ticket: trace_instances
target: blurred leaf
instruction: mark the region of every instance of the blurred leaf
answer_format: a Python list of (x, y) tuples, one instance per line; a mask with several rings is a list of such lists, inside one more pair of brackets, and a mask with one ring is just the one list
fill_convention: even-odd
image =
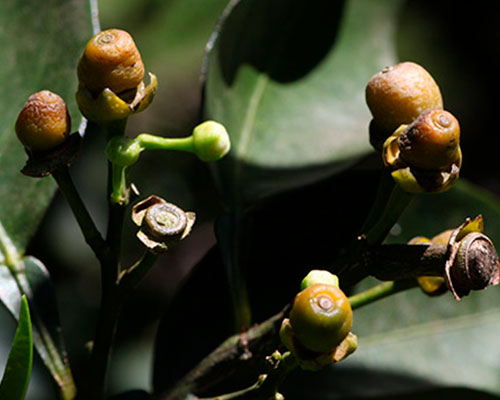
[(25, 396), (28, 387), (31, 374), (33, 355), (33, 349), (32, 330), (28, 302), (26, 296), (22, 296), (18, 325), (5, 370), (4, 375), (0, 384), (0, 399), (23, 400)]
[[(457, 303), (449, 293), (439, 298), (427, 297), (417, 289), (384, 300), (356, 311), (353, 331), (359, 335), (359, 349), (344, 365), (370, 368), (407, 374), (441, 384), (467, 386), (500, 394), (500, 344), (497, 339), (500, 329), (500, 287), (491, 287), (485, 291), (474, 292)], [(500, 243), (500, 203), (493, 196), (462, 180), (451, 191), (439, 195), (419, 196), (400, 220), (401, 233), (397, 240), (404, 242), (416, 235), (432, 236), (446, 229), (456, 227), (468, 216), (473, 217), (480, 213), (485, 217), (485, 232), (495, 242)], [(363, 287), (374, 283), (364, 282)]]
[(338, 1), (318, 0), (310, 2), (283, 0), (271, 2), (264, 0), (232, 0), (209, 44), (205, 72), (205, 117), (224, 123), (231, 135), (232, 150), (228, 158), (217, 164), (217, 175), (226, 200), (237, 204), (250, 203), (280, 191), (307, 184), (346, 168), (371, 151), (368, 141), (369, 113), (364, 100), (364, 88), (371, 75), (395, 61), (393, 38), (396, 13), (401, 3), (397, 0), (370, 2), (359, 0)]
[(41, 2), (37, 0), (3, 0), (0, 4), (0, 84), (2, 88), (0, 122), (0, 199), (0, 220), (18, 249), (23, 250), (29, 241), (52, 197), (55, 186), (52, 179), (34, 179), (23, 176), (20, 172), (27, 158), (22, 146), (17, 140), (14, 130), (15, 120), (26, 99), (33, 93), (46, 88), (62, 96), (68, 104), (75, 126), (80, 121), (74, 98), (76, 87), (76, 62), (85, 42), (91, 35), (89, 8), (87, 1), (69, 0), (53, 0), (49, 2)]
[(0, 265), (0, 301), (17, 321), (19, 317), (19, 306), (23, 294), (30, 300), (33, 323), (33, 343), (42, 360), (59, 387), (63, 399), (70, 399), (74, 397), (75, 389), (61, 332), (59, 320), (59, 316), (55, 294), (47, 269), (40, 261), (32, 257), (25, 257), (20, 264), (15, 268), (16, 272), (4, 265)]

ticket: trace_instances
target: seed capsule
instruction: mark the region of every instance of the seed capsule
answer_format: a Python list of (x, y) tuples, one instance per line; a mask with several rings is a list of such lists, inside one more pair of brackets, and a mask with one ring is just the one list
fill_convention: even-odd
[(131, 35), (125, 31), (117, 29), (110, 29), (99, 33), (90, 39), (79, 61), (77, 72), (80, 84), (84, 86), (95, 96), (107, 87), (116, 94), (118, 94), (130, 89), (135, 89), (142, 81), (144, 77), (144, 66), (139, 52)]
[(335, 286), (322, 284), (317, 284), (307, 288), (299, 293), (295, 298), (290, 314), (290, 323), (293, 330), (294, 334), (302, 346), (313, 352), (322, 353), (331, 351), (343, 341), (349, 333), (352, 325), (352, 311), (348, 300), (342, 290)]
[(387, 136), (403, 124), (409, 124), (423, 112), (432, 109), (443, 109), (442, 97), (438, 86), (430, 74), (421, 66), (412, 62), (404, 62), (393, 66), (385, 68), (371, 78), (366, 88), (366, 101), (378, 128), (385, 132)]
[(15, 127), (16, 134), (23, 145), (30, 150), (35, 151), (42, 151), (49, 150), (65, 142), (69, 135), (71, 127), (71, 120), (64, 100), (58, 95), (47, 90), (43, 90), (30, 96), (18, 116)]
[(449, 112), (442, 110), (429, 110), (421, 115), (399, 135), (398, 143), (401, 159), (412, 167), (433, 170), (447, 170), (454, 163), (459, 164), (460, 151), (459, 147), (460, 131), (460, 127), (456, 118)]

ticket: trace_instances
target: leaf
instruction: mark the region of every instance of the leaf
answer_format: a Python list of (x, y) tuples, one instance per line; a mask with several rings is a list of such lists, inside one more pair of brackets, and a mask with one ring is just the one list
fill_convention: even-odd
[(55, 187), (52, 179), (34, 179), (23, 176), (20, 172), (27, 158), (22, 146), (17, 140), (14, 130), (17, 115), (30, 94), (44, 89), (48, 89), (61, 95), (67, 103), (75, 126), (80, 118), (74, 98), (77, 84), (76, 77), (76, 64), (85, 42), (91, 35), (90, 16), (88, 2), (73, 0), (52, 0), (48, 2), (41, 2), (37, 0), (3, 0), (0, 4), (0, 84), (2, 88), (2, 95), (0, 99), (0, 178), (0, 220), (18, 249), (23, 250), (26, 246), (51, 200)]
[(33, 324), (33, 339), (34, 345), (43, 362), (59, 387), (63, 399), (73, 399), (75, 392), (75, 388), (61, 332), (58, 309), (54, 290), (47, 269), (40, 261), (32, 257), (25, 257), (16, 268), (16, 273), (4, 265), (0, 265), (0, 300), (15, 319), (19, 319), (19, 305), (23, 294), (30, 300)]
[[(500, 394), (500, 384), (497, 373), (500, 369), (500, 344), (497, 339), (500, 329), (500, 311), (497, 306), (500, 301), (500, 288), (496, 286), (483, 291), (473, 292), (458, 303), (449, 293), (437, 298), (427, 297), (417, 289), (388, 298), (355, 312), (354, 332), (359, 335), (359, 347), (356, 353), (344, 363), (346, 367), (362, 367), (411, 375), (439, 384), (467, 386)], [(500, 219), (500, 203), (491, 195), (479, 188), (462, 180), (450, 192), (432, 196), (419, 196), (399, 221), (401, 233), (397, 238), (401, 243), (416, 235), (432, 236), (446, 229), (456, 227), (468, 216), (474, 217), (481, 212), (485, 220), (485, 233), (491, 237), (494, 243), (500, 243), (500, 228), (497, 223)], [(364, 287), (374, 282), (365, 282)]]
[(238, 204), (251, 203), (281, 191), (308, 184), (344, 169), (371, 151), (368, 139), (369, 113), (364, 100), (364, 88), (370, 77), (384, 66), (394, 63), (394, 35), (395, 15), (401, 2), (397, 0), (370, 2), (359, 0), (339, 1), (317, 0), (310, 2), (283, 0), (270, 2), (265, 0), (233, 0), (225, 11), (223, 19), (209, 43), (204, 74), (205, 82), (204, 116), (224, 124), (231, 136), (232, 150), (227, 158), (216, 165), (216, 173), (226, 202)]
[(19, 320), (18, 325), (5, 370), (4, 375), (0, 384), (0, 399), (23, 400), (25, 396), (28, 387), (31, 374), (33, 355), (33, 349), (32, 330), (28, 302), (26, 296), (23, 296), (21, 300), (21, 306), (19, 314)]

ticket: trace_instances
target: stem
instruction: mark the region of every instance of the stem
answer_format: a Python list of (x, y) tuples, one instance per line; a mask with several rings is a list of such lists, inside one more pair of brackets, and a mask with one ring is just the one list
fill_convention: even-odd
[(290, 372), (298, 366), (298, 362), (290, 352), (287, 352), (281, 356), (276, 367), (267, 374), (260, 375), (257, 382), (248, 388), (238, 391), (218, 396), (214, 398), (201, 398), (198, 400), (253, 400), (270, 399), (275, 397), (278, 391), (279, 386)]
[(107, 258), (108, 249), (105, 242), (93, 221), (74, 184), (69, 173), (68, 167), (64, 166), (54, 171), (52, 175), (56, 181), (61, 191), (65, 197), (74, 215), (87, 243), (101, 262)]
[(153, 135), (145, 133), (142, 133), (136, 138), (144, 149), (151, 150), (170, 150), (185, 151), (194, 153), (195, 151), (193, 137), (191, 136), (180, 138), (166, 138)]
[(124, 297), (134, 290), (150, 270), (156, 261), (159, 256), (148, 251), (146, 251), (142, 258), (138, 262), (128, 269), (121, 274), (119, 287)]
[(394, 184), (391, 194), (383, 211), (378, 220), (368, 231), (366, 235), (367, 244), (371, 246), (382, 243), (385, 238), (388, 234), (403, 212), (407, 207), (415, 195), (404, 191), (396, 184)]
[(110, 200), (112, 204), (123, 205), (128, 204), (129, 200), (129, 189), (127, 188), (126, 173), (126, 167), (112, 164), (112, 173), (111, 171), (112, 179), (112, 192), (110, 196)]
[[(111, 202), (111, 195), (113, 191), (113, 168), (112, 163), (108, 161), (108, 180), (107, 184), (108, 216), (107, 233), (105, 242), (110, 250), (105, 258), (101, 259), (101, 283), (102, 293), (95, 337), (90, 360), (90, 379), (84, 398), (99, 400), (104, 398), (106, 387), (109, 363), (120, 312), (122, 301), (118, 287), (118, 281), (121, 271), (119, 260), (121, 249), (121, 241), (125, 211), (127, 203), (118, 204)], [(113, 137), (124, 134), (127, 120), (123, 119), (105, 125), (108, 141)], [(126, 182), (121, 182), (124, 188), (127, 189)]]
[(226, 340), (203, 360), (169, 391), (158, 395), (154, 400), (184, 400), (191, 393), (207, 392), (222, 381), (234, 379), (234, 376), (248, 373), (256, 376), (260, 364), (254, 361), (260, 357), (264, 357), (274, 352), (281, 344), (279, 336), (279, 330), (283, 319), (288, 309), (288, 305), (284, 310), (260, 324), (254, 326), (244, 333), (235, 334)]
[(418, 286), (416, 279), (410, 279), (406, 280), (386, 282), (377, 285), (363, 292), (349, 297), (348, 299), (352, 309), (354, 310), (362, 307), (392, 295)]

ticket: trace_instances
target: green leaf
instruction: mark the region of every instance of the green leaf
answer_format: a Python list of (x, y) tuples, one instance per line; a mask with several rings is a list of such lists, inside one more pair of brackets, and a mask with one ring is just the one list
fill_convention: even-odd
[(339, 1), (315, 0), (311, 2), (284, 0), (270, 2), (265, 0), (231, 0), (223, 20), (209, 42), (205, 70), (205, 93), (204, 116), (224, 124), (231, 136), (232, 150), (227, 158), (218, 163), (216, 171), (226, 201), (238, 204), (250, 203), (284, 190), (308, 184), (344, 169), (372, 150), (367, 139), (370, 116), (364, 100), (365, 85), (371, 76), (383, 67), (395, 63), (394, 46), (395, 15), (401, 2), (397, 0), (369, 1), (357, 0)]
[(68, 104), (75, 131), (80, 119), (74, 98), (77, 84), (76, 75), (76, 64), (85, 42), (91, 36), (90, 9), (87, 1), (67, 0), (53, 0), (46, 2), (35, 0), (2, 0), (0, 4), (0, 72), (0, 84), (2, 91), (0, 98), (0, 185), (0, 220), (18, 249), (23, 250), (29, 241), (52, 197), (55, 187), (51, 178), (35, 179), (26, 177), (19, 173), (27, 158), (22, 145), (18, 142), (14, 130), (15, 121), (18, 113), (27, 99), (33, 93), (46, 88), (62, 96)]
[(58, 309), (54, 291), (48, 271), (40, 261), (32, 257), (26, 257), (14, 268), (10, 268), (4, 265), (0, 265), (0, 301), (17, 321), (19, 317), (19, 306), (22, 296), (26, 296), (30, 300), (33, 323), (33, 342), (36, 350), (59, 388), (62, 399), (73, 399), (75, 392), (75, 388), (61, 332)]
[[(498, 340), (500, 329), (500, 288), (496, 286), (472, 293), (458, 302), (448, 293), (438, 298), (427, 297), (417, 289), (388, 298), (355, 312), (353, 331), (359, 335), (359, 348), (351, 358), (345, 361), (344, 366), (366, 367), (407, 374), (441, 384), (465, 386), (500, 393), (498, 374), (500, 370), (500, 344)], [(492, 195), (473, 185), (462, 180), (446, 194), (419, 196), (404, 214), (399, 223), (401, 232), (396, 241), (405, 242), (413, 236), (422, 235), (430, 237), (446, 229), (456, 227), (468, 216), (473, 217), (481, 213), (485, 219), (485, 233), (491, 237), (494, 243), (500, 243), (500, 203)], [(375, 282), (365, 282), (363, 286), (371, 285)]]
[(32, 330), (28, 302), (26, 296), (23, 296), (21, 300), (21, 306), (19, 314), (19, 320), (18, 325), (3, 377), (0, 386), (0, 399), (23, 400), (25, 396), (28, 387), (31, 374), (33, 355), (33, 349)]

